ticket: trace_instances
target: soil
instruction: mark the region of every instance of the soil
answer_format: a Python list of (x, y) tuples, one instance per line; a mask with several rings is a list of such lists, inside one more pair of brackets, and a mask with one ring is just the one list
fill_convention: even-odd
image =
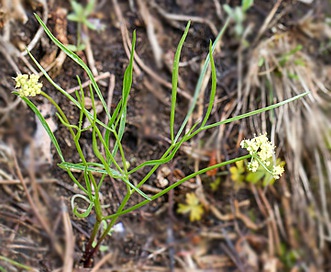
[[(187, 182), (147, 205), (119, 219), (121, 230), (106, 238), (100, 251), (94, 256), (92, 266), (100, 265), (97, 271), (326, 271), (331, 268), (329, 241), (318, 241), (318, 228), (314, 220), (320, 214), (311, 207), (312, 221), (292, 226), (293, 222), (286, 214), (286, 205), (292, 205), (283, 195), (286, 179), (267, 188), (247, 183), (238, 184), (230, 179), (229, 166)], [(56, 165), (61, 161), (54, 148), (49, 149), (39, 143), (47, 140), (43, 137), (36, 139), (37, 123), (35, 116), (24, 103), (16, 103), (13, 78), (18, 73), (32, 73), (17, 50), (7, 51), (12, 47), (20, 50), (32, 40), (39, 27), (33, 12), (43, 15), (43, 6), (37, 1), (22, 1), (28, 20), (24, 25), (13, 17), (10, 23), (10, 41), (1, 41), (0, 71), (2, 80), (0, 87), (0, 189), (0, 268), (4, 271), (27, 271), (29, 266), (33, 271), (92, 271), (92, 267), (84, 269), (81, 260), (95, 220), (93, 211), (87, 218), (80, 219), (73, 215), (70, 200), (80, 192), (65, 172)], [(112, 112), (121, 98), (124, 71), (129, 63), (121, 31), (121, 23), (126, 26), (131, 40), (134, 29), (137, 34), (136, 53), (148, 69), (136, 61), (128, 108), (128, 123), (123, 140), (123, 147), (132, 168), (146, 161), (160, 158), (169, 145), (169, 123), (171, 90), (160, 79), (171, 84), (172, 60), (189, 17), (193, 20), (182, 52), (179, 85), (182, 92), (178, 95), (176, 111), (176, 129), (179, 128), (189, 106), (189, 99), (194, 93), (202, 64), (208, 53), (209, 41), (216, 39), (211, 24), (218, 30), (225, 24), (226, 13), (217, 14), (217, 4), (228, 2), (234, 7), (242, 1), (205, 1), (185, 0), (145, 1), (134, 1), (99, 1), (90, 17), (99, 20), (105, 27), (101, 32), (88, 30), (88, 35), (98, 75), (110, 74), (97, 82), (106, 101), (111, 95), (112, 101), (110, 108)], [(215, 54), (218, 84), (215, 107), (209, 122), (217, 122), (232, 110), (237, 101), (238, 84), (247, 74), (254, 49), (265, 39), (297, 27), (304, 16), (312, 16), (314, 21), (322, 22), (331, 12), (330, 1), (315, 1), (311, 4), (302, 3), (310, 1), (255, 1), (254, 6), (248, 10), (244, 25), (252, 27), (244, 42), (235, 35), (233, 22), (226, 32)], [(222, 138), (217, 129), (208, 131), (187, 144), (191, 151), (183, 148), (167, 166), (170, 170), (169, 182), (173, 182), (209, 165), (245, 154), (238, 146), (241, 139), (255, 133), (248, 125), (245, 130), (236, 122), (231, 129), (223, 128)], [(48, 1), (48, 27), (61, 42), (77, 44), (77, 23), (66, 19), (66, 13), (72, 12), (69, 1)], [(90, 80), (84, 70), (67, 57), (63, 63), (49, 71), (53, 80), (65, 90), (78, 86), (77, 75), (83, 83)], [(80, 162), (68, 129), (57, 119), (54, 108), (46, 108), (45, 118), (56, 123), (55, 135), (67, 161)], [(113, 214), (127, 191), (124, 183), (108, 178), (102, 187), (103, 203), (109, 205), (105, 212)], [(30, 53), (45, 67), (61, 57), (60, 50), (43, 34)], [(197, 195), (205, 210), (201, 220), (191, 222), (189, 216), (177, 213), (178, 203), (185, 203), (186, 194), (193, 192)], [(57, 102), (71, 122), (78, 122), (79, 111), (42, 76), (43, 90)], [(91, 132), (86, 132), (79, 142), (88, 160), (96, 160), (93, 154)], [(147, 33), (151, 24), (155, 29), (156, 39), (163, 52), (161, 60), (154, 57), (151, 40)], [(151, 195), (160, 190), (157, 170), (146, 183), (142, 190)], [(324, 50), (310, 55), (327, 68), (330, 47), (326, 40)], [(274, 8), (278, 8), (273, 18), (278, 18), (274, 25), (270, 23), (258, 39), (258, 32)], [(136, 185), (151, 168), (147, 167), (130, 177)], [(41, 107), (47, 104), (47, 100), (35, 96), (32, 101)], [(87, 53), (83, 50), (76, 53), (91, 67)], [(136, 194), (130, 200), (128, 207), (145, 199)], [(307, 229), (313, 231), (306, 240), (297, 238)], [(164, 16), (161, 11), (180, 16), (179, 20)], [(317, 37), (310, 37), (313, 44), (322, 44)], [(104, 121), (105, 113), (99, 112), (99, 118)], [(147, 8), (147, 13), (139, 6), (140, 2)], [(36, 69), (31, 60), (27, 55), (26, 60)], [(114, 87), (111, 94), (111, 79), (114, 79)], [(80, 173), (74, 173), (77, 179), (83, 178)], [(211, 188), (219, 178), (221, 184)], [(122, 23), (117, 8), (124, 17)], [(208, 102), (208, 90), (203, 103)], [(151, 16), (148, 26), (146, 14)], [(309, 249), (314, 248), (314, 253), (310, 255)], [(201, 116), (197, 111), (195, 121)]]

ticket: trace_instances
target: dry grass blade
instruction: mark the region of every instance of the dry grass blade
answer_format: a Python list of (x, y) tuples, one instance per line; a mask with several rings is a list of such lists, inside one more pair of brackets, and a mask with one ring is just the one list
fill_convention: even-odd
[(94, 266), (94, 268), (90, 271), (92, 272), (96, 272), (100, 271), (99, 269), (112, 258), (114, 254), (112, 252), (107, 254)]
[[(70, 94), (75, 92), (76, 91), (80, 90), (80, 88), (84, 88), (88, 87), (91, 83), (91, 80), (87, 80), (87, 81), (82, 83), (80, 87), (80, 85), (74, 87), (67, 90), (67, 94), (68, 93)], [(108, 72), (104, 72), (106, 73), (103, 73), (95, 77), (95, 81), (98, 82), (100, 80), (102, 80), (107, 78), (111, 78), (114, 76)]]
[(64, 255), (63, 268), (63, 272), (71, 272), (73, 268), (74, 261), (73, 256), (74, 256), (75, 244), (75, 239), (73, 233), (70, 217), (66, 206), (65, 206), (63, 197), (62, 196), (61, 203), (62, 215), (62, 219), (64, 227), (65, 235), (65, 239), (66, 245)]
[(149, 41), (151, 45), (154, 56), (154, 58), (158, 68), (162, 68), (162, 59), (163, 51), (160, 45), (159, 44), (156, 33), (156, 29), (160, 28), (160, 24), (159, 27), (155, 24), (156, 19), (152, 16), (144, 0), (137, 0), (138, 4), (141, 15), (145, 23), (147, 30), (147, 34)]
[[(24, 179), (19, 165), (17, 160), (15, 151), (14, 151), (13, 147), (11, 147), (13, 156), (14, 167), (17, 175), (19, 179), (20, 180), (26, 194), (27, 199), (34, 214), (42, 227), (48, 235), (49, 239), (51, 240), (54, 247), (54, 248), (59, 255), (60, 257), (62, 254), (62, 250), (58, 242), (56, 241), (55, 236), (52, 231), (51, 227), (45, 216), (41, 211), (43, 210), (39, 205), (38, 207), (35, 201), (37, 192), (38, 191), (34, 191), (34, 198), (31, 194), (30, 191), (27, 186)], [(35, 180), (33, 183), (36, 184)], [(33, 178), (35, 177), (31, 177), (29, 178)]]
[(269, 24), (274, 16), (283, 0), (278, 0), (272, 9), (269, 14), (266, 18), (256, 37), (255, 41), (258, 41), (260, 38), (268, 28)]
[[(27, 46), (27, 50), (24, 50), (21, 54), (21, 56), (26, 56), (28, 51), (32, 51), (33, 49), (39, 41), (44, 31), (41, 25), (39, 27), (35, 35), (31, 41)], [(47, 23), (48, 17), (48, 8), (47, 1), (45, 0), (39, 0), (38, 2), (42, 5), (43, 9), (43, 11), (42, 18), (45, 23)]]

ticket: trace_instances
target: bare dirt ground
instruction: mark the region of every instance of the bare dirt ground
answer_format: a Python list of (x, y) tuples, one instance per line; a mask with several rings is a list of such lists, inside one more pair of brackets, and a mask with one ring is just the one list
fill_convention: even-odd
[[(108, 237), (94, 259), (93, 268), (84, 268), (80, 262), (95, 219), (93, 214), (82, 220), (72, 214), (70, 200), (79, 192), (65, 172), (57, 167), (59, 159), (43, 134), (31, 110), (13, 94), (15, 83), (13, 79), (17, 74), (38, 72), (23, 49), (27, 47), (58, 84), (69, 91), (78, 86), (76, 75), (85, 83), (89, 78), (80, 67), (63, 55), (39, 29), (34, 12), (47, 19), (47, 25), (58, 39), (65, 44), (77, 44), (77, 24), (66, 18), (72, 11), (69, 1), (32, 1), (2, 1), (1, 19), (0, 65), (0, 271), (330, 271), (331, 208), (330, 137), (330, 86), (331, 2), (326, 0), (304, 1), (255, 1), (253, 7), (248, 10), (241, 35), (236, 37), (235, 22), (231, 23), (215, 53), (218, 86), (216, 100), (211, 121), (217, 121), (277, 102), (308, 90), (312, 92), (310, 96), (283, 108), (209, 131), (188, 143), (167, 166), (171, 174), (167, 178), (171, 183), (206, 166), (245, 154), (238, 144), (241, 140), (266, 131), (270, 134), (278, 147), (276, 155), (286, 162), (286, 174), (273, 185), (263, 187), (260, 181), (255, 184), (241, 181), (229, 172), (229, 167), (203, 175), (180, 186), (163, 197), (120, 219), (123, 229)], [(86, 49), (76, 52), (91, 68), (111, 109), (115, 108), (120, 98), (124, 71), (128, 63), (128, 46), (133, 30), (137, 31), (136, 55), (133, 84), (128, 107), (128, 124), (123, 143), (131, 166), (135, 167), (144, 161), (159, 158), (168, 146), (172, 62), (176, 48), (188, 20), (193, 20), (181, 57), (178, 104), (176, 115), (177, 127), (185, 116), (204, 60), (208, 52), (209, 41), (214, 40), (224, 23), (227, 16), (221, 6), (226, 3), (233, 7), (239, 5), (242, 1), (146, 0), (126, 1), (98, 1), (90, 17), (106, 26), (101, 32), (88, 30), (85, 37)], [(71, 161), (79, 161), (67, 129), (55, 117), (55, 111), (44, 99), (36, 97), (34, 101), (54, 126), (55, 133), (67, 159)], [(203, 206), (204, 212), (201, 220), (190, 222), (189, 217), (176, 212), (179, 203), (185, 203), (185, 194), (194, 191)], [(110, 179), (102, 189), (105, 204), (110, 204), (106, 212), (113, 213), (124, 195), (125, 185)], [(41, 78), (44, 91), (52, 96), (71, 120), (78, 120), (78, 111), (48, 83), (45, 78)], [(160, 190), (162, 173), (158, 170), (142, 188), (143, 192), (154, 194)], [(91, 137), (87, 134), (81, 141), (84, 154), (92, 157)], [(201, 97), (195, 119), (201, 116), (210, 85), (206, 84), (206, 97)], [(139, 182), (148, 169), (144, 169), (141, 173), (132, 176), (132, 182)], [(137, 195), (130, 204), (134, 204), (143, 199)]]

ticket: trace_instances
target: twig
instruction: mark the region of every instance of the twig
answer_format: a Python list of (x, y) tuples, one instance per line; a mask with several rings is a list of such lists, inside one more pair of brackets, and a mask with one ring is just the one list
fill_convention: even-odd
[(4, 41), (0, 36), (0, 51), (10, 65), (12, 67), (16, 74), (21, 74), (21, 72), (20, 70), (13, 59), (12, 55), (13, 51), (15, 52), (19, 50), (15, 50), (15, 49), (11, 43)]
[(213, 0), (215, 6), (216, 12), (217, 15), (220, 20), (223, 20), (224, 17), (222, 12), (222, 8), (220, 2), (217, 0)]
[(108, 253), (107, 255), (103, 256), (103, 257), (94, 267), (90, 272), (98, 272), (99, 270), (102, 266), (103, 265), (110, 259), (113, 257), (114, 253), (112, 252)]
[[(237, 268), (241, 271), (245, 271), (244, 268), (244, 266), (238, 254), (235, 249), (235, 247), (232, 242), (228, 237), (227, 231), (223, 228), (222, 227), (222, 231), (226, 242), (226, 244), (222, 243), (221, 246), (222, 248), (230, 258), (236, 264)], [(226, 245), (227, 243), (227, 247)]]
[(210, 210), (216, 218), (222, 221), (225, 221), (234, 220), (235, 216), (233, 214), (229, 214), (223, 215), (215, 206), (211, 204), (210, 206), (209, 204), (209, 208)]
[[(96, 82), (98, 81), (112, 76), (113, 75), (108, 72), (104, 72), (106, 73), (103, 73), (95, 77), (94, 78)], [(80, 90), (80, 86), (77, 86), (72, 88), (67, 90), (67, 91), (69, 94), (74, 92)], [(91, 84), (91, 80), (88, 80), (83, 83), (82, 84), (82, 88), (85, 88)]]
[[(31, 52), (38, 42), (42, 35), (44, 31), (42, 26), (40, 26), (34, 37), (31, 41), (29, 45), (27, 46), (27, 50), (23, 50), (25, 51), (21, 52), (21, 56), (23, 56), (27, 55), (28, 52)], [(45, 24), (47, 23), (48, 17), (48, 8), (46, 0), (37, 0), (42, 4), (43, 8), (43, 14), (42, 19)]]
[(217, 37), (218, 33), (218, 31), (215, 25), (209, 20), (201, 17), (195, 16), (189, 16), (185, 15), (173, 14), (168, 13), (155, 3), (155, 1), (153, 1), (152, 0), (151, 5), (156, 8), (159, 13), (165, 18), (169, 20), (182, 21), (186, 21), (184, 22), (190, 21), (205, 24), (207, 24), (215, 37)]
[(150, 13), (146, 4), (145, 1), (141, 0), (137, 0), (139, 9), (147, 29), (147, 35), (151, 45), (157, 67), (160, 68), (162, 67), (162, 59), (163, 51), (158, 42), (155, 31), (155, 27), (153, 21), (155, 20)]
[(293, 248), (297, 248), (298, 245), (296, 237), (294, 228), (293, 227), (294, 223), (293, 221), (294, 217), (292, 213), (292, 208), (290, 204), (290, 199), (291, 195), (288, 189), (287, 183), (286, 182), (284, 178), (280, 179), (281, 188), (282, 186), (281, 203), (283, 208), (285, 220), (285, 225), (287, 233), (287, 237), (290, 245)]
[(280, 241), (277, 226), (275, 222), (275, 217), (272, 209), (268, 200), (263, 192), (261, 188), (257, 188), (258, 192), (267, 210), (268, 215), (269, 219), (268, 221), (268, 225), (270, 225), (270, 229), (271, 233), (274, 238), (274, 242), (278, 254), (281, 254)]
[(38, 74), (38, 72), (30, 63), (25, 56), (20, 56), (20, 58), (31, 72), (34, 74)]
[(86, 37), (84, 40), (85, 48), (84, 52), (85, 51), (88, 63), (94, 77), (98, 76), (98, 72), (95, 65), (95, 61), (94, 59), (92, 47), (90, 41), (90, 39), (88, 35), (88, 30), (86, 25), (83, 25), (84, 32), (86, 33)]
[(259, 229), (260, 227), (254, 223), (251, 219), (242, 213), (241, 212), (239, 208), (239, 205), (237, 200), (234, 200), (234, 202), (235, 214), (236, 218), (240, 219), (246, 226), (247, 227), (255, 231)]
[[(0, 185), (12, 185), (21, 184), (21, 180), (17, 179), (8, 179), (6, 180), (0, 180)], [(39, 183), (53, 183), (58, 181), (55, 179), (37, 179), (36, 182)], [(30, 183), (30, 179), (26, 178), (25, 177), (24, 181), (26, 184)]]
[(283, 0), (277, 0), (276, 4), (274, 6), (265, 20), (256, 37), (254, 41), (254, 43), (260, 39), (260, 38), (266, 30), (273, 17), (277, 11), (282, 1)]
[(27, 187), (19, 166), (17, 160), (15, 150), (11, 143), (10, 145), (11, 151), (13, 155), (14, 167), (18, 176), (19, 180), (20, 180), (26, 194), (29, 203), (33, 211), (39, 222), (48, 235), (49, 239), (51, 240), (54, 247), (57, 253), (58, 253), (60, 257), (62, 254), (61, 255), (62, 250), (58, 243), (56, 243), (54, 235), (51, 232), (50, 227), (41, 215), (33, 200), (29, 191)]

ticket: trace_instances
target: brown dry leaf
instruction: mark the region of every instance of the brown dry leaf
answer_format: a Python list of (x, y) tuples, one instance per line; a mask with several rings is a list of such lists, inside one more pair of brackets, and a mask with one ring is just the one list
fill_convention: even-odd
[[(201, 256), (198, 263), (200, 268), (205, 269), (224, 269), (224, 268), (233, 266), (233, 262), (232, 261), (228, 256), (214, 255), (208, 255), (204, 256)], [(219, 271), (221, 270), (216, 270)]]

